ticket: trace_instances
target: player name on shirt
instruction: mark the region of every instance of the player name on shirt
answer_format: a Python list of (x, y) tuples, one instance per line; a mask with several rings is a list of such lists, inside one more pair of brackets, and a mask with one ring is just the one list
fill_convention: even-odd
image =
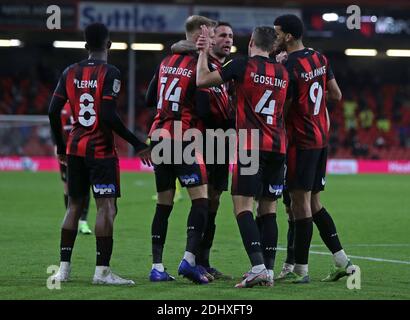
[(186, 77), (191, 78), (193, 72), (194, 71), (186, 68), (163, 66), (161, 68), (161, 73), (177, 75), (181, 75)]
[(88, 88), (97, 88), (97, 80), (82, 80), (74, 79), (74, 84), (77, 88), (81, 89)]
[(308, 72), (303, 72), (300, 74), (301, 76), (305, 81), (306, 82), (313, 79), (313, 78), (321, 76), (325, 74), (326, 74), (326, 66), (323, 66), (321, 67)]
[(253, 72), (252, 71), (251, 76), (253, 79), (254, 83), (261, 84), (265, 85), (266, 84), (273, 86), (279, 87), (284, 89), (285, 87), (286, 89), (287, 81), (282, 79), (277, 78), (273, 78), (268, 76), (257, 74)]

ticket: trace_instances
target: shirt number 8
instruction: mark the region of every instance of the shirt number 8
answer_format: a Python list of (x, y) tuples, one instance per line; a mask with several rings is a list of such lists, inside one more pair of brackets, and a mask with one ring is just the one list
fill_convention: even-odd
[[(80, 97), (80, 103), (79, 120), (80, 124), (86, 127), (92, 126), (95, 123), (96, 119), (96, 113), (94, 109), (93, 110), (94, 104), (94, 98), (88, 93), (83, 93)], [(87, 104), (84, 103), (87, 101)]]

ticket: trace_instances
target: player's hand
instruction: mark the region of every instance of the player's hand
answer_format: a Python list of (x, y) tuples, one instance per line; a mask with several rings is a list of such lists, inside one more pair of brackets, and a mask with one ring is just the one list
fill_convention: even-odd
[(137, 156), (140, 157), (141, 160), (143, 164), (149, 166), (149, 167), (153, 166), (152, 160), (151, 157), (151, 148), (147, 148), (137, 153)]
[(288, 57), (287, 52), (285, 51), (284, 51), (280, 52), (280, 53), (276, 55), (276, 60), (278, 63), (282, 63), (286, 62), (286, 61)]
[(201, 28), (201, 34), (197, 40), (196, 45), (198, 49), (198, 50), (206, 52), (208, 52), (208, 51), (210, 47), (209, 35), (209, 31), (207, 27), (204, 25), (202, 25)]
[(58, 158), (59, 163), (64, 165), (67, 166), (67, 157), (68, 156), (64, 155), (61, 154), (57, 156)]

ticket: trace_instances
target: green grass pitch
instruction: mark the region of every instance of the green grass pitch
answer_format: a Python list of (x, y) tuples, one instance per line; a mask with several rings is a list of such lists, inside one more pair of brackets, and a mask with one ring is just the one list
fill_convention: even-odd
[[(61, 290), (49, 290), (46, 286), (48, 265), (58, 265), (60, 226), (64, 214), (62, 186), (57, 173), (1, 173), (0, 175), (0, 299), (239, 299), (410, 299), (410, 177), (390, 175), (328, 176), (327, 189), (323, 194), (322, 201), (335, 220), (341, 240), (348, 254), (356, 257), (351, 260), (361, 268), (361, 290), (349, 290), (346, 286), (346, 278), (330, 284), (320, 283), (320, 279), (326, 275), (332, 262), (331, 256), (319, 254), (327, 252), (315, 228), (310, 257), (310, 269), (311, 283), (307, 285), (277, 284), (272, 288), (262, 287), (240, 290), (233, 287), (249, 264), (232, 211), (232, 204), (229, 193), (224, 193), (217, 219), (216, 236), (211, 254), (211, 263), (224, 272), (236, 276), (234, 281), (216, 281), (208, 285), (199, 286), (179, 277), (176, 282), (160, 283), (149, 283), (148, 274), (151, 266), (150, 245), (150, 226), (155, 206), (150, 197), (155, 193), (153, 174), (140, 174), (122, 173), (122, 197), (119, 201), (119, 213), (115, 223), (114, 250), (111, 266), (119, 275), (136, 280), (135, 287), (121, 287), (95, 286), (91, 284), (95, 260), (95, 236), (78, 236), (72, 259), (72, 281), (62, 285)], [(186, 219), (190, 204), (187, 198), (176, 204), (170, 220), (164, 258), (164, 262), (170, 273), (175, 275), (185, 247)], [(283, 248), (286, 244), (287, 221), (282, 203), (278, 206), (279, 246)], [(286, 252), (279, 249), (274, 270), (278, 274)], [(95, 219), (95, 205), (91, 205), (89, 219), (93, 226)], [(371, 258), (383, 259), (377, 262)]]

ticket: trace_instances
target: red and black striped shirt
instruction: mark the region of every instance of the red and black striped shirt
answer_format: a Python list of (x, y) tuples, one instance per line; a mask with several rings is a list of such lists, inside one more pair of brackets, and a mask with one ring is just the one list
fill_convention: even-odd
[(247, 145), (240, 148), (252, 149), (251, 139), (252, 141), (251, 129), (258, 129), (259, 141), (259, 149), (262, 151), (275, 152), (284, 154), (286, 151), (286, 136), (283, 117), (283, 110), (289, 81), (288, 74), (285, 67), (266, 57), (256, 56), (232, 60), (224, 65), (220, 73), (224, 82), (233, 79), (236, 91), (236, 130), (247, 129)]
[(174, 133), (176, 121), (181, 122), (182, 135), (187, 129), (196, 128), (202, 131), (204, 127), (197, 114), (195, 109), (196, 89), (197, 91), (196, 80), (196, 76), (197, 54), (174, 54), (163, 59), (156, 74), (150, 85), (156, 86), (157, 90), (157, 113), (154, 119), (149, 135), (152, 136), (154, 131), (160, 130), (157, 135), (167, 137), (169, 136), (173, 139), (177, 138)]
[(119, 70), (114, 65), (107, 64), (105, 61), (91, 60), (85, 60), (67, 67), (63, 73), (55, 90), (54, 95), (68, 100), (70, 106), (73, 119), (73, 127), (68, 137), (66, 153), (70, 155), (93, 158), (109, 158), (117, 156), (113, 134), (111, 129), (107, 128), (100, 119), (101, 107), (103, 99), (113, 100), (117, 98), (120, 91), (121, 81)]
[(327, 81), (332, 80), (334, 76), (326, 57), (317, 51), (305, 48), (301, 50), (290, 53), (285, 65), (289, 73), (290, 81), (290, 94), (292, 98), (292, 103), (289, 109), (286, 121), (286, 126), (289, 144), (294, 145), (302, 149), (313, 149), (327, 147), (328, 139), (328, 134), (326, 112), (326, 101), (325, 97)]
[[(228, 93), (228, 84), (226, 83), (214, 87), (198, 89), (197, 98), (197, 107), (198, 113), (204, 122), (206, 127), (215, 129), (220, 128), (227, 129), (233, 126), (234, 113)], [(222, 64), (220, 61), (212, 56), (209, 56), (209, 69), (212, 71), (221, 70)]]

